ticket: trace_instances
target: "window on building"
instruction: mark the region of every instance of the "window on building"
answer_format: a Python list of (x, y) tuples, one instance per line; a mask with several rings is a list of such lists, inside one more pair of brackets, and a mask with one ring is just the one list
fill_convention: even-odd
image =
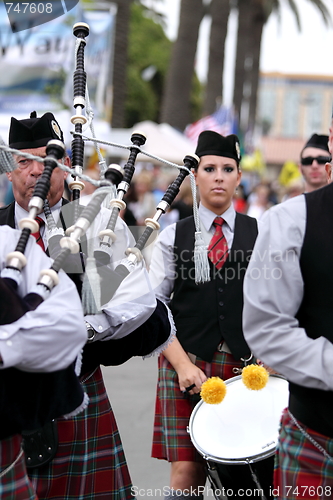
[(297, 137), (299, 134), (299, 122), (300, 100), (300, 96), (298, 91), (294, 90), (286, 90), (284, 98), (283, 123), (283, 135), (287, 137)]

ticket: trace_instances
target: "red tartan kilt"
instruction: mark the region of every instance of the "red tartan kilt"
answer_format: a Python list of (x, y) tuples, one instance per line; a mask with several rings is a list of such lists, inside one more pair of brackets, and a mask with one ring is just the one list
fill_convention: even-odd
[[(275, 498), (282, 500), (328, 500), (333, 498), (333, 462), (326, 458), (322, 452), (307, 438), (303, 434), (294, 423), (289, 415), (288, 409), (285, 409), (282, 415), (278, 449), (275, 458), (274, 483), (274, 492)], [(333, 458), (333, 440), (310, 429), (299, 422), (303, 429)]]
[(76, 500), (81, 497), (87, 500), (126, 500), (134, 498), (131, 494), (131, 482), (116, 422), (107, 395), (100, 368), (98, 368), (90, 378), (82, 384), (90, 400), (88, 408), (75, 417), (68, 419), (58, 419), (58, 425), (59, 445), (56, 456), (51, 463), (39, 469), (35, 469), (29, 473), (40, 500)]
[[(176, 461), (188, 461), (201, 462), (202, 458), (193, 445), (187, 430), (190, 417), (194, 407), (200, 400), (200, 396), (180, 393), (177, 373), (163, 355), (159, 355), (159, 365), (157, 391), (155, 407), (154, 434), (153, 434), (152, 457), (167, 460), (171, 462)], [(205, 373), (207, 377), (217, 376), (225, 380), (235, 376), (231, 368), (243, 366), (242, 364), (234, 359), (232, 355), (224, 352), (216, 352), (213, 358), (212, 363), (208, 363), (198, 358), (196, 360), (196, 365)]]
[(22, 439), (20, 435), (15, 435), (0, 441), (0, 474), (17, 460), (14, 466), (0, 478), (0, 496), (1, 500), (38, 500), (29, 479), (26, 471), (24, 455), (23, 452), (20, 458), (18, 458), (21, 451), (21, 445)]

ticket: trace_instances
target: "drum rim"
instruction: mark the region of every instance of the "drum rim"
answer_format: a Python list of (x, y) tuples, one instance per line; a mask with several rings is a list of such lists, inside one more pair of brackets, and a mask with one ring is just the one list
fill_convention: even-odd
[[(276, 449), (276, 445), (271, 450), (266, 452), (251, 456), (252, 457), (242, 457), (235, 459), (229, 458), (231, 459), (222, 458), (211, 455), (207, 455), (206, 453), (202, 453), (201, 455), (204, 460), (209, 462), (210, 461), (217, 463), (231, 465), (235, 464), (240, 465), (252, 464), (257, 462), (268, 458), (275, 454)], [(198, 448), (195, 449), (199, 451)]]
[[(274, 446), (266, 449), (265, 451), (259, 454), (253, 455), (251, 457), (225, 458), (217, 457), (213, 455), (207, 454), (207, 451), (203, 450), (198, 444), (195, 440), (193, 434), (191, 430), (193, 426), (193, 421), (197, 412), (200, 408), (205, 402), (202, 400), (197, 403), (192, 412), (190, 417), (189, 424), (187, 427), (187, 431), (190, 435), (191, 439), (193, 445), (200, 454), (204, 460), (224, 464), (245, 464), (254, 463), (270, 457), (275, 453), (278, 442), (278, 438), (274, 442)], [(224, 381), (227, 385), (242, 378), (242, 375), (238, 375)], [(288, 381), (285, 377), (279, 374), (270, 374), (269, 377), (276, 378)]]

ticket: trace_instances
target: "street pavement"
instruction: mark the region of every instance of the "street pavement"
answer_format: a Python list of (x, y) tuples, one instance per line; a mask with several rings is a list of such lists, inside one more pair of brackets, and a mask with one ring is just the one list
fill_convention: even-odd
[[(157, 376), (157, 356), (143, 360), (138, 357), (133, 358), (124, 364), (116, 367), (104, 367), (103, 371), (106, 387), (117, 422), (123, 445), (137, 500), (163, 499), (165, 491), (169, 486), (170, 466), (167, 461), (151, 458), (151, 448)], [(215, 497), (210, 489), (204, 497), (211, 500)]]
[(151, 449), (157, 376), (157, 356), (143, 360), (137, 357), (131, 359), (123, 365), (103, 368), (104, 379), (120, 433), (133, 485), (137, 492), (137, 500), (145, 500), (164, 497), (163, 491), (155, 491), (169, 486), (170, 465), (165, 461), (151, 458)]

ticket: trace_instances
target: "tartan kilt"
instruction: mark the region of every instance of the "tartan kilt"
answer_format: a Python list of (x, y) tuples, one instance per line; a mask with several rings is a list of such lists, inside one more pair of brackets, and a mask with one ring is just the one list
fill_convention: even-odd
[[(288, 409), (285, 409), (282, 416), (278, 448), (275, 458), (274, 481), (274, 496), (280, 500), (327, 500), (333, 498), (333, 462), (324, 456), (323, 452), (318, 449), (298, 428), (294, 423), (289, 415)], [(302, 428), (333, 458), (333, 439), (327, 437), (312, 430), (299, 422)]]
[(0, 474), (12, 465), (13, 465), (0, 479), (0, 496), (1, 500), (37, 500), (37, 497), (27, 474), (24, 455), (21, 445), (22, 439), (20, 435), (15, 435), (0, 441)]
[(48, 464), (42, 467), (28, 470), (29, 475), (40, 500), (129, 500), (135, 498), (131, 493), (131, 481), (120, 437), (104, 384), (100, 367), (98, 367), (90, 376), (82, 381), (82, 385), (90, 400), (87, 408), (75, 417), (68, 419), (61, 418), (57, 420), (58, 425), (59, 445), (55, 458)]
[[(190, 416), (195, 406), (200, 400), (200, 394), (190, 395), (186, 393), (182, 393), (179, 388), (178, 377), (176, 372), (166, 358), (161, 354), (158, 361), (158, 379), (155, 409), (155, 414), (152, 451), (152, 457), (167, 460), (170, 462), (177, 461), (181, 461), (202, 462), (202, 457), (196, 450), (191, 441), (190, 436), (187, 431)], [(211, 363), (206, 362), (199, 358), (196, 359), (196, 365), (205, 373), (207, 377), (217, 376), (225, 380), (235, 376), (231, 368), (243, 366), (241, 362), (235, 360), (231, 354), (223, 352), (216, 352)]]

